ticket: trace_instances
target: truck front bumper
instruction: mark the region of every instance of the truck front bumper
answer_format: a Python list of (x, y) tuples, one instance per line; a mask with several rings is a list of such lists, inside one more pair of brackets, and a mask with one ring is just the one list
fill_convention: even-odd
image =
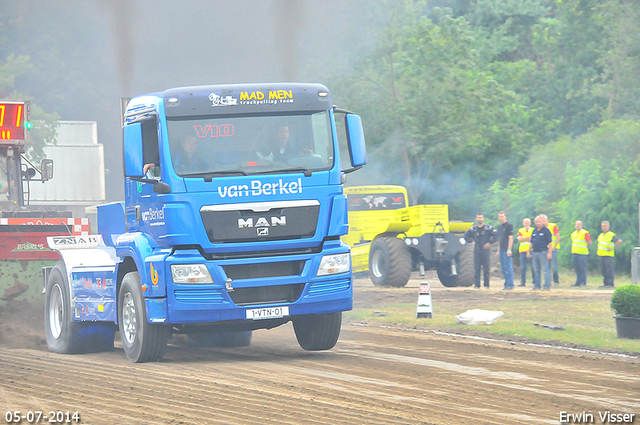
[[(278, 307), (288, 307), (288, 317), (309, 314), (323, 314), (351, 310), (353, 293), (351, 272), (322, 276), (317, 276), (318, 267), (323, 256), (348, 252), (346, 246), (338, 242), (332, 247), (323, 249), (320, 253), (242, 259), (206, 260), (197, 250), (179, 251), (165, 260), (166, 297), (146, 299), (148, 321), (155, 323), (188, 324), (209, 324), (224, 321), (255, 320), (246, 318), (248, 310)], [(172, 264), (205, 264), (213, 279), (213, 284), (175, 284), (170, 278)], [(229, 275), (236, 276), (231, 281)]]

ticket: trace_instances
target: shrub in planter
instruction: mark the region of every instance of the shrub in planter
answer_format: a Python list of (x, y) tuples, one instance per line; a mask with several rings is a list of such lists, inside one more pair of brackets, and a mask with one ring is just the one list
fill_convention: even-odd
[(611, 304), (611, 308), (616, 311), (617, 316), (615, 316), (617, 334), (618, 338), (640, 339), (640, 286), (636, 285), (626, 285), (616, 289), (612, 297)]
[(611, 308), (615, 311), (618, 316), (625, 317), (631, 317), (640, 318), (640, 285), (626, 285), (617, 288), (612, 295), (611, 304)]

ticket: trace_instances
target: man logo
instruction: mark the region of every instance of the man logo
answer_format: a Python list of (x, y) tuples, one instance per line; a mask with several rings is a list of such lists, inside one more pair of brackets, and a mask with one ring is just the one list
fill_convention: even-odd
[(262, 228), (257, 228), (257, 235), (260, 236), (268, 236), (269, 234), (269, 228), (264, 227)]
[(254, 221), (254, 217), (250, 217), (246, 219), (242, 218), (238, 218), (238, 228), (243, 229), (241, 228), (266, 227), (286, 226), (286, 216), (281, 216), (279, 217), (275, 216), (266, 218), (268, 217), (259, 217)]

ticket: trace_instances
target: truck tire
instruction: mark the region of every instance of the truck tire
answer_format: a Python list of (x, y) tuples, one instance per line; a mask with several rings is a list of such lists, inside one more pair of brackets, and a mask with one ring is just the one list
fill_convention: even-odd
[(473, 245), (463, 245), (456, 255), (457, 275), (452, 275), (450, 263), (443, 264), (440, 266), (436, 267), (436, 271), (442, 285), (446, 287), (468, 287), (473, 285), (474, 281), (474, 262)]
[(326, 314), (294, 316), (293, 321), (294, 331), (299, 344), (304, 350), (311, 351), (328, 350), (334, 347), (339, 337), (341, 326), (342, 312)]
[(377, 237), (372, 244), (369, 255), (369, 274), (372, 281), (375, 286), (379, 286), (402, 287), (406, 285), (410, 277), (412, 266), (411, 252), (403, 240), (395, 237)]
[(170, 330), (167, 326), (158, 324), (151, 324), (147, 322), (145, 303), (141, 288), (141, 284), (138, 272), (130, 272), (124, 276), (118, 296), (118, 315), (119, 329), (124, 350), (130, 361), (138, 363), (161, 360), (165, 352), (170, 334)]
[(63, 262), (59, 261), (52, 269), (49, 275), (46, 286), (45, 307), (45, 330), (47, 346), (51, 352), (66, 354), (79, 353), (85, 351), (86, 345), (81, 333), (84, 324), (73, 320), (73, 311), (71, 305), (70, 292), (66, 268)]
[(252, 331), (246, 331), (242, 332), (233, 332), (199, 333), (189, 334), (187, 337), (188, 342), (193, 345), (199, 347), (213, 347), (224, 348), (245, 347), (250, 346), (252, 337)]

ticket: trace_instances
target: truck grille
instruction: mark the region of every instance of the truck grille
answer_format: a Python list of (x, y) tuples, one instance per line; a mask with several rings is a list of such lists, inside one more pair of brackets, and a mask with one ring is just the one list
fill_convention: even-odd
[(174, 293), (176, 300), (181, 302), (202, 303), (216, 303), (223, 302), (224, 298), (220, 290), (192, 289), (186, 289), (184, 290), (175, 290)]
[(312, 285), (309, 290), (308, 293), (309, 296), (319, 296), (347, 290), (350, 288), (350, 280), (341, 280), (339, 281), (317, 282)]
[(228, 277), (234, 280), (239, 279), (262, 278), (289, 276), (295, 276), (301, 274), (305, 262), (303, 259), (298, 261), (276, 262), (271, 263), (232, 265), (223, 266), (224, 271)]
[(222, 205), (204, 206), (200, 212), (204, 227), (210, 242), (215, 243), (231, 243), (257, 241), (267, 241), (309, 238), (313, 237), (316, 231), (320, 207), (319, 201), (314, 200), (300, 201)]
[(228, 294), (236, 305), (248, 305), (291, 302), (296, 301), (300, 296), (306, 284), (302, 283), (300, 284), (281, 285), (241, 288), (237, 288)]

